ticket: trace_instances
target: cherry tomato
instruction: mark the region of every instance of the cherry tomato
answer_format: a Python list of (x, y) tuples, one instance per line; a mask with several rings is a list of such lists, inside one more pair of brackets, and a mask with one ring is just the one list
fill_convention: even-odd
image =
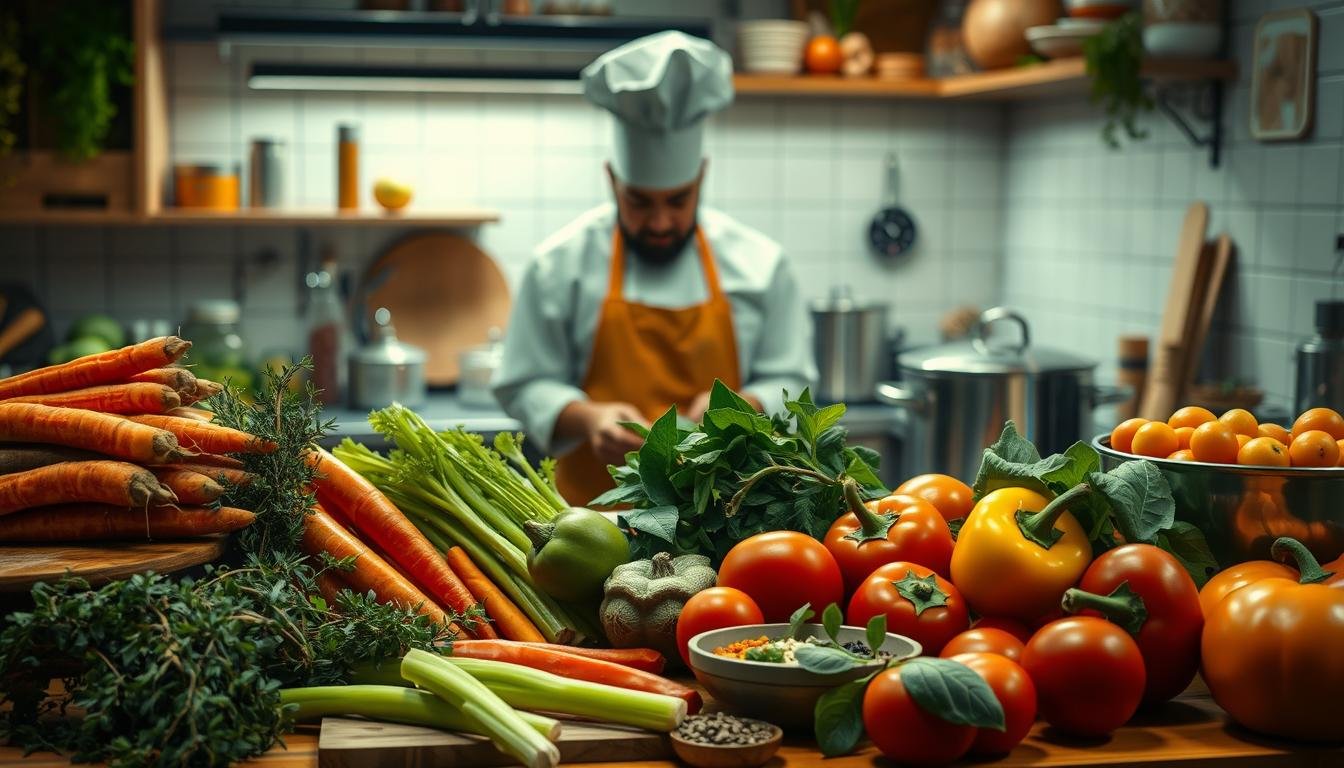
[(1285, 467), (1290, 466), (1289, 452), (1286, 446), (1273, 438), (1265, 437), (1258, 437), (1249, 440), (1238, 452), (1237, 464), (1252, 466)]
[(1227, 425), (1220, 421), (1212, 421), (1199, 426), (1191, 436), (1190, 449), (1195, 459), (1200, 462), (1231, 464), (1235, 464), (1239, 448), (1235, 432)]
[(1138, 455), (1159, 458), (1163, 458), (1180, 449), (1179, 439), (1173, 428), (1163, 422), (1153, 421), (1140, 427), (1136, 432), (1131, 443), (1131, 453)]
[(1258, 422), (1250, 412), (1244, 409), (1236, 408), (1227, 411), (1219, 417), (1219, 421), (1229, 427), (1234, 433), (1251, 437), (1258, 437)]
[(1095, 617), (1073, 617), (1057, 620), (1041, 628), (1026, 645), (1021, 662), (1037, 688), (1039, 713), (1048, 723), (1068, 732), (1086, 736), (1104, 736), (1127, 722), (1138, 709), (1145, 689), (1146, 675), (1140, 650), (1134, 639), (1120, 627)]
[(1339, 459), (1338, 466), (1344, 466), (1344, 439), (1340, 439), (1336, 441), (1337, 443), (1337, 449), (1339, 453)]
[(1035, 632), (1032, 628), (1014, 619), (1002, 617), (984, 616), (974, 622), (973, 628), (988, 629), (998, 629), (1007, 632), (1025, 644)]
[(1291, 432), (1294, 437), (1305, 432), (1316, 430), (1327, 432), (1336, 440), (1344, 439), (1344, 416), (1329, 408), (1318, 407), (1305, 410), (1295, 421)]
[(1192, 462), (1195, 461), (1193, 453), (1188, 449), (1182, 449), (1174, 452), (1165, 458), (1169, 460)]
[(1194, 428), (1204, 423), (1216, 420), (1217, 416), (1208, 409), (1198, 406), (1186, 406), (1179, 409), (1166, 421), (1173, 429), (1186, 428)]
[(959, 654), (978, 653), (989, 653), (1001, 655), (1016, 662), (1020, 659), (1024, 643), (1015, 636), (1004, 630), (991, 628), (983, 628), (976, 626), (958, 634), (947, 643), (939, 655), (943, 658), (951, 658)]
[(740, 589), (751, 597), (761, 609), (765, 623), (787, 622), (792, 613), (808, 602), (818, 614), (831, 603), (840, 603), (843, 599), (843, 585), (841, 571), (834, 558), (822, 543), (805, 534), (791, 531), (770, 531), (753, 536), (740, 542), (730, 549), (721, 564), (718, 576), (718, 585)]
[(1290, 444), (1292, 440), (1292, 436), (1289, 430), (1277, 424), (1269, 423), (1261, 423), (1258, 427), (1258, 433), (1260, 437), (1268, 437), (1276, 440), (1286, 446)]
[(976, 755), (990, 756), (1007, 754), (1023, 740), (1035, 722), (1037, 711), (1037, 696), (1034, 684), (1028, 674), (1016, 661), (998, 654), (981, 652), (957, 654), (950, 659), (965, 665), (980, 676), (990, 687), (1003, 708), (1005, 717), (1005, 730), (999, 731), (988, 728), (979, 728), (969, 753)]
[(858, 505), (859, 509), (836, 518), (824, 539), (824, 545), (839, 565), (847, 594), (851, 594), (876, 568), (891, 562), (904, 561), (917, 563), (932, 569), (943, 577), (948, 577), (954, 543), (947, 523), (938, 510), (929, 502), (911, 496), (891, 495), (879, 500)]
[(1189, 449), (1190, 439), (1194, 431), (1195, 427), (1176, 427), (1174, 431), (1178, 439), (1179, 450), (1184, 450)]
[(764, 623), (762, 612), (755, 602), (744, 592), (728, 587), (716, 586), (698, 592), (687, 601), (678, 617), (676, 628), (676, 638), (683, 662), (689, 667), (689, 642), (697, 634), (715, 629)]
[(1148, 419), (1138, 418), (1132, 418), (1122, 422), (1113, 429), (1110, 439), (1110, 444), (1113, 449), (1125, 453), (1132, 453), (1132, 442), (1138, 429), (1148, 423)]
[(1292, 466), (1297, 467), (1336, 467), (1339, 462), (1339, 446), (1335, 439), (1327, 432), (1320, 430), (1309, 430), (1296, 434), (1289, 448), (1289, 454)]
[(929, 502), (949, 521), (966, 518), (974, 505), (973, 490), (957, 478), (941, 474), (924, 474), (909, 479), (895, 489), (894, 494), (914, 496)]
[(885, 613), (888, 631), (909, 637), (919, 643), (926, 655), (938, 655), (949, 640), (969, 627), (968, 609), (957, 588), (927, 567), (910, 562), (894, 562), (880, 567), (859, 585), (851, 598), (846, 615), (847, 624), (864, 627), (873, 616)]
[(862, 719), (868, 736), (885, 756), (898, 763), (918, 765), (939, 765), (949, 763), (966, 754), (976, 739), (977, 729), (971, 726), (952, 724), (923, 710), (909, 694), (901, 680), (902, 667), (897, 666), (877, 674), (865, 689), (862, 706)]

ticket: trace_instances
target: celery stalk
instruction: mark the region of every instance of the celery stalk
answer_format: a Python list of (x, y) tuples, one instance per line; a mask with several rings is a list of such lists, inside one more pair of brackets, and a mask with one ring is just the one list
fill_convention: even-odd
[(401, 667), (403, 677), (436, 695), (461, 712), (477, 728), (477, 732), (489, 736), (499, 750), (518, 760), (528, 768), (553, 768), (559, 763), (560, 755), (555, 745), (538, 733), (511, 707), (482, 683), (441, 657), (418, 649), (413, 649), (403, 657)]
[(505, 662), (449, 657), (447, 661), (483, 683), (507, 703), (518, 708), (587, 717), (608, 722), (665, 732), (675, 730), (686, 716), (687, 703), (679, 698), (567, 678), (547, 672)]
[[(355, 715), (379, 721), (417, 725), (467, 733), (481, 734), (466, 716), (433, 693), (408, 687), (397, 671), (395, 664), (389, 664), (390, 676), (397, 678), (399, 685), (365, 685), (321, 686), (280, 690), (281, 703), (290, 707), (286, 713), (296, 721), (316, 720), (326, 716)], [(528, 712), (518, 712), (519, 716), (534, 730), (549, 741), (554, 741), (560, 733), (560, 723), (554, 719)]]

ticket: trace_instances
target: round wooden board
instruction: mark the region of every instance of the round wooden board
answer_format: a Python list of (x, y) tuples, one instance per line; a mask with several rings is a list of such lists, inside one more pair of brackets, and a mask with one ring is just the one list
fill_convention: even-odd
[(491, 327), (506, 328), (511, 302), (507, 281), (496, 262), (470, 239), (446, 233), (426, 233), (409, 235), (392, 246), (371, 265), (364, 278), (363, 310), (366, 322), (380, 306), (391, 311), (391, 320), (399, 340), (426, 350), (428, 357), (425, 369), (426, 382), (432, 386), (448, 386), (457, 383), (460, 368), (459, 355), (468, 348), (487, 342)]
[(224, 554), (228, 539), (225, 534), (197, 539), (155, 542), (108, 542), (89, 546), (51, 545), (0, 545), (0, 593), (26, 592), (36, 581), (56, 581), (66, 573), (86, 579), (95, 586), (120, 578), (147, 571), (167, 573), (206, 563), (219, 558)]

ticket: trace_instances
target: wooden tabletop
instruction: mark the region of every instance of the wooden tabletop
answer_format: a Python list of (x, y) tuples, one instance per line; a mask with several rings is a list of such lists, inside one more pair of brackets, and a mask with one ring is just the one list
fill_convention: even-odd
[(25, 593), (38, 581), (53, 582), (68, 574), (86, 579), (94, 587), (138, 573), (149, 571), (168, 573), (218, 560), (223, 554), (229, 539), (223, 534), (205, 537), (173, 541), (145, 542), (109, 542), (86, 546), (55, 544), (0, 545), (0, 593)]
[[(1013, 753), (999, 760), (964, 764), (1010, 768), (1025, 766), (1141, 765), (1145, 768), (1203, 768), (1208, 766), (1246, 768), (1321, 768), (1344, 765), (1344, 752), (1262, 739), (1228, 723), (1225, 715), (1198, 684), (1156, 712), (1142, 715), (1107, 739), (1080, 739), (1068, 737), (1041, 723)], [(889, 765), (871, 745), (843, 758), (825, 759), (804, 739), (789, 739), (767, 768), (882, 768)], [(265, 768), (318, 768), (318, 727), (304, 726), (285, 738), (286, 746), (278, 746), (249, 763)], [(24, 758), (16, 748), (0, 747), (0, 765), (27, 768), (66, 768), (68, 762), (47, 752)], [(609, 763), (589, 764), (583, 768), (668, 768), (679, 765), (669, 760), (627, 764)]]

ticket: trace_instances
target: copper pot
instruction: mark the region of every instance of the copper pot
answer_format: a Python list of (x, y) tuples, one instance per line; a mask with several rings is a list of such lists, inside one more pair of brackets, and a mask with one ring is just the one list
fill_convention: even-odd
[(962, 26), (965, 48), (971, 59), (980, 69), (994, 69), (1014, 66), (1019, 59), (1030, 54), (1031, 49), (1025, 37), (1025, 31), (1028, 27), (1053, 24), (1063, 13), (1059, 0), (972, 0), (963, 18)]

